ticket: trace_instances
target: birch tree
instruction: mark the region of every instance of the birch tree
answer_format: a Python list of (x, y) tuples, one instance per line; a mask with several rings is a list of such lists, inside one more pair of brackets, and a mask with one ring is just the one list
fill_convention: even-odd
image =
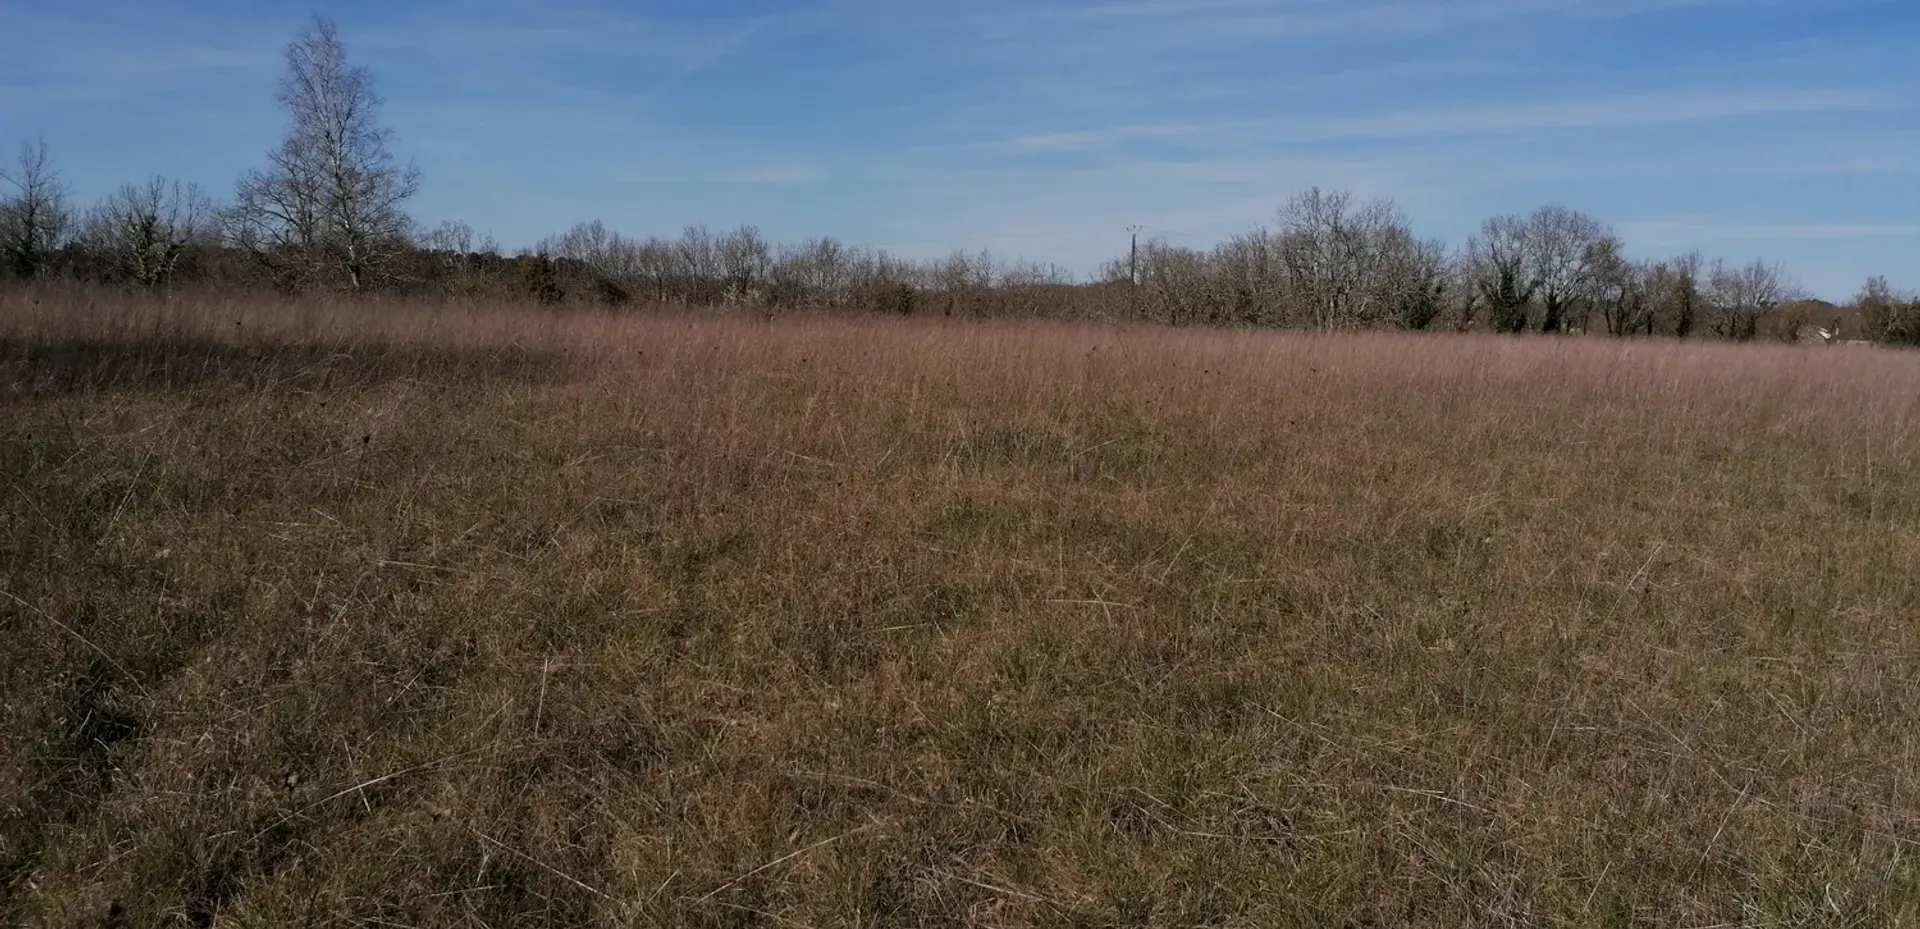
[(378, 121), (383, 100), (375, 91), (371, 71), (350, 64), (334, 23), (318, 16), (309, 30), (286, 47), (286, 70), (275, 97), (290, 117), (290, 130), (279, 146), (268, 154), (269, 167), (246, 174), (237, 185), (235, 205), (226, 218), (229, 236), (276, 270), (302, 284), (332, 285), (358, 292), (379, 282), (405, 244), (411, 223), (403, 205), (418, 190), (418, 169), (399, 164), (389, 150), (393, 132)]

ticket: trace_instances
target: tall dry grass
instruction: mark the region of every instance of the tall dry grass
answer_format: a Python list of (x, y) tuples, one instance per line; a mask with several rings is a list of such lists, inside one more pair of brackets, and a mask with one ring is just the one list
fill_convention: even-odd
[(0, 923), (63, 926), (1810, 926), (1920, 925), (1920, 729), (1920, 357), (1893, 352), (1481, 337), (1331, 337), (1006, 323), (558, 315), (514, 308), (119, 302), (67, 292), (0, 303)]

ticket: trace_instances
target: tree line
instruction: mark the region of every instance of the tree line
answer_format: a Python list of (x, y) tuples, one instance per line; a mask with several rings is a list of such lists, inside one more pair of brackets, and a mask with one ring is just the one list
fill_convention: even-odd
[[(1136, 258), (1108, 263), (1105, 278), (1136, 281), (1146, 294), (1150, 313), (1164, 319), (1331, 330), (1385, 328), (1560, 333), (1697, 336), (1743, 341), (1760, 336), (1762, 323), (1784, 306), (1806, 309), (1807, 295), (1782, 266), (1760, 260), (1738, 265), (1692, 252), (1654, 261), (1629, 259), (1622, 238), (1602, 221), (1563, 206), (1548, 204), (1528, 214), (1489, 218), (1461, 248), (1415, 237), (1399, 208), (1384, 200), (1360, 202), (1348, 192), (1315, 189), (1295, 197), (1278, 211), (1276, 226), (1256, 228), (1205, 251), (1149, 240)], [(1920, 332), (1899, 328), (1911, 322), (1885, 313), (1887, 325), (1872, 335), (1890, 341), (1920, 341)], [(1913, 303), (1876, 278), (1867, 290), (1890, 303)], [(1786, 319), (1773, 327), (1784, 334), (1798, 328)]]
[[(665, 304), (1005, 316), (1132, 317), (1172, 323), (1334, 330), (1382, 329), (1657, 335), (1745, 340), (1799, 332), (1811, 305), (1785, 268), (1768, 262), (1731, 263), (1692, 252), (1650, 261), (1628, 258), (1622, 238), (1603, 221), (1560, 205), (1488, 220), (1460, 247), (1417, 236), (1394, 203), (1313, 188), (1280, 207), (1273, 222), (1202, 250), (1149, 239), (1084, 281), (1056, 266), (1002, 260), (983, 250), (918, 262), (829, 238), (775, 245), (750, 226), (719, 232), (695, 225), (675, 237), (629, 238), (595, 219), (511, 254), (460, 221), (423, 229), (405, 211), (420, 182), (419, 170), (396, 159), (371, 72), (350, 63), (335, 24), (318, 17), (288, 45), (276, 99), (288, 117), (287, 134), (260, 167), (241, 176), (224, 204), (195, 184), (157, 176), (119, 188), (85, 210), (76, 209), (45, 142), (23, 145), (15, 162), (0, 172), (0, 275), (19, 281), (61, 277), (151, 290), (209, 287), (362, 293), (373, 291), (603, 305)], [(1920, 346), (1920, 297), (1874, 277), (1852, 303), (1860, 338)]]

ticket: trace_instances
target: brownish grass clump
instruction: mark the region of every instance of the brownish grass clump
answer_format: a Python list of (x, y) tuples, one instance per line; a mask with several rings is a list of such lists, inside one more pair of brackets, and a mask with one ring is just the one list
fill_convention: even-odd
[(1876, 926), (1920, 924), (1920, 589), (1920, 358), (1895, 352), (1580, 340), (1296, 335), (886, 320), (555, 315), (513, 308), (91, 304), (71, 293), (0, 307), (0, 923), (62, 926), (1471, 926)]

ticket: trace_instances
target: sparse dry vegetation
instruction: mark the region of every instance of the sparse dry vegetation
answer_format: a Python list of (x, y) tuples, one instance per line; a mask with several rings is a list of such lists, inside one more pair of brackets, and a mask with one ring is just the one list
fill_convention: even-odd
[(1907, 353), (1634, 341), (1371, 334), (1336, 336), (913, 319), (585, 313), (517, 307), (96, 297), (85, 291), (11, 292), (0, 310), (0, 923), (27, 926), (1879, 926), (1920, 924), (1920, 760), (1912, 721), (1920, 711), (1920, 370)]

